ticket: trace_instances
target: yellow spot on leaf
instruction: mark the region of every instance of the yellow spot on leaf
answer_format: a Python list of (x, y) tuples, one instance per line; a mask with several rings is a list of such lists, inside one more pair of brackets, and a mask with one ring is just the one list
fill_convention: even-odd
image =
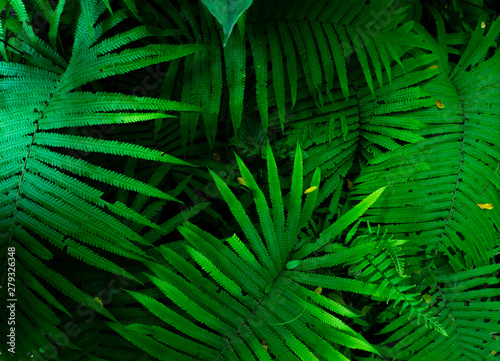
[(452, 321), (453, 325), (455, 325), (455, 321), (454, 323), (455, 319), (455, 317), (454, 319), (450, 313), (448, 316), (449, 317), (453, 320)]
[(437, 100), (435, 100), (435, 102), (436, 106), (440, 109), (443, 109), (445, 106), (441, 101)]
[(97, 297), (92, 298), (97, 302), (102, 306), (103, 306), (103, 304), (101, 300)]
[(220, 162), (221, 158), (219, 154), (215, 153), (213, 153), (213, 159), (218, 162)]
[(419, 270), (414, 270), (413, 273), (420, 274), (422, 270), (423, 269), (417, 269)]
[(309, 188), (304, 191), (304, 194), (306, 194), (310, 193), (314, 191), (318, 188), (317, 186), (313, 186)]
[(348, 180), (347, 181), (348, 185), (348, 189), (350, 189), (354, 186), (353, 185), (352, 181)]
[(482, 22), (481, 23), (481, 28), (485, 28), (486, 25), (484, 21)]
[(245, 178), (239, 177), (237, 179), (239, 183), (245, 186), (246, 186), (246, 183), (244, 179)]
[(267, 351), (268, 350), (268, 346), (266, 345), (265, 344), (265, 339), (263, 339), (262, 342), (262, 344), (265, 350)]
[(315, 289), (314, 292), (315, 293), (319, 295), (321, 295), (322, 291), (322, 287), (319, 287)]
[(432, 302), (433, 297), (431, 296), (433, 295), (428, 294), (424, 294), (423, 296), (422, 294), (422, 298), (426, 301), (424, 302), (428, 303)]
[(431, 66), (426, 69), (438, 69), (438, 65), (431, 65)]
[(491, 204), (476, 204), (482, 209), (493, 209), (493, 205)]
[(364, 306), (362, 309), (362, 316), (364, 316), (369, 312), (370, 308), (369, 306)]

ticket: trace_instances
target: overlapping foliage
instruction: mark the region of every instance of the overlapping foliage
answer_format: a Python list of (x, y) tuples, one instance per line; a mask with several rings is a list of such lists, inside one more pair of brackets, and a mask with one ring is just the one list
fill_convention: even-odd
[[(231, 31), (224, 30), (201, 1), (150, 2), (82, 0), (78, 2), (9, 0), (0, 18), (0, 178), (0, 260), (3, 264), (0, 304), (15, 297), (15, 354), (2, 342), (1, 359), (24, 360), (272, 360), (371, 360), (488, 360), (500, 353), (498, 283), (500, 158), (500, 55), (496, 54), (500, 30), (494, 11), (473, 1), (453, 2), (452, 7), (464, 11), (457, 21), (446, 8), (423, 7), (419, 0), (325, 1), (254, 1)], [(2, 336), (11, 333), (2, 313)]]

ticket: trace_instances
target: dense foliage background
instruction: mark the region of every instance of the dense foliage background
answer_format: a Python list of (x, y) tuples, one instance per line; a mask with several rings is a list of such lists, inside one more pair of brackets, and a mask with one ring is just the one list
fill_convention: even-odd
[(500, 25), (495, 0), (420, 1), (416, 0), (326, 1), (254, 1), (236, 23), (229, 37), (204, 3), (193, 1), (9, 0), (1, 2), (0, 39), (0, 162), (1, 358), (7, 360), (249, 360), (253, 359), (410, 360), (493, 360), (500, 351), (499, 227), (500, 57), (496, 52)]

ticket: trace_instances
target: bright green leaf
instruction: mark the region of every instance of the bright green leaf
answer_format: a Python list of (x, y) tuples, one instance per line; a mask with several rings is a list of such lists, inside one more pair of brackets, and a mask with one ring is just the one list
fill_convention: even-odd
[(297, 267), (301, 262), (301, 260), (294, 260), (292, 261), (291, 261), (286, 264), (286, 268), (289, 269), (293, 269)]
[(225, 34), (225, 37), (223, 46), (225, 47), (231, 34), (232, 30), (238, 19), (242, 14), (245, 11), (249, 8), (253, 1), (254, 0), (202, 0), (202, 2), (205, 6), (210, 12), (217, 20), (222, 26)]

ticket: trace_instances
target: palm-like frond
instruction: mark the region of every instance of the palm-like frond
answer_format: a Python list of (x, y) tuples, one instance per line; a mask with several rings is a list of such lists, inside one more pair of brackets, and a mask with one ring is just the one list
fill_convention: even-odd
[[(492, 110), (499, 102), (498, 94), (492, 90), (497, 72), (492, 74), (490, 69), (498, 69), (499, 56), (495, 56), (477, 65), (480, 59), (494, 39), (494, 34), (500, 33), (500, 21), (495, 21), (486, 36), (482, 38), (477, 34), (485, 32), (479, 26), (472, 38), (476, 39), (468, 47), (482, 49), (475, 57), (468, 60), (469, 48), (465, 51), (461, 61), (447, 73), (443, 71), (427, 83), (424, 90), (446, 106), (442, 109), (437, 106), (422, 110), (416, 110), (410, 113), (412, 118), (427, 125), (418, 132), (425, 140), (402, 147), (395, 152), (385, 153), (370, 159), (370, 165), (358, 179), (357, 192), (362, 194), (389, 180), (394, 184), (387, 189), (391, 199), (386, 200), (390, 206), (383, 209), (370, 209), (367, 219), (372, 222), (384, 222), (396, 224), (388, 227), (390, 233), (402, 234), (419, 230), (421, 234), (411, 239), (425, 239), (428, 247), (445, 247), (450, 264), (457, 271), (488, 264), (495, 246), (493, 224), (478, 205), (496, 198), (494, 189), (500, 187), (500, 175), (495, 172), (500, 154), (494, 147), (498, 135), (492, 127), (497, 117)], [(481, 227), (481, 232), (472, 231), (473, 224)], [(469, 236), (461, 240), (460, 234)], [(390, 169), (386, 173), (381, 169)], [(466, 70), (471, 65), (471, 71)]]
[[(274, 98), (282, 130), (285, 123), (285, 106), (287, 99), (292, 99), (292, 108), (297, 100), (298, 80), (305, 76), (309, 95), (313, 95), (315, 105), (323, 107), (323, 96), (319, 89), (326, 82), (326, 94), (332, 99), (330, 92), (338, 81), (345, 101), (350, 97), (346, 59), (356, 54), (369, 90), (374, 95), (375, 87), (372, 81), (373, 71), (379, 83), (383, 84), (382, 65), (391, 79), (390, 61), (395, 59), (402, 65), (399, 57), (402, 50), (417, 45), (427, 48), (411, 31), (411, 26), (402, 26), (405, 16), (403, 8), (393, 11), (382, 26), (378, 20), (369, 19), (367, 15), (387, 11), (387, 0), (376, 0), (367, 5), (364, 1), (348, 2), (332, 1), (325, 5), (316, 6), (314, 2), (308, 1), (298, 14), (297, 8), (282, 2), (257, 1), (248, 9), (244, 24), (246, 31), (242, 35), (238, 28), (234, 29), (226, 47), (222, 48), (222, 42), (217, 30), (216, 21), (207, 15), (208, 11), (183, 2), (184, 11), (191, 18), (200, 13), (204, 28), (195, 27), (195, 22), (191, 23), (193, 35), (184, 34), (199, 43), (204, 44), (208, 50), (185, 57), (188, 65), (181, 78), (186, 85), (183, 89), (184, 99), (190, 99), (193, 103), (218, 114), (224, 79), (230, 99), (230, 112), (234, 133), (238, 132), (243, 114), (244, 94), (249, 79), (255, 82), (256, 99), (264, 130), (268, 128), (268, 97)], [(188, 134), (192, 138), (198, 120), (185, 114), (181, 126), (183, 146), (187, 146)], [(208, 115), (203, 119), (209, 144), (214, 145), (217, 116)], [(177, 11), (163, 15), (167, 21), (183, 22)], [(285, 77), (290, 85), (290, 92), (285, 92)], [(348, 13), (348, 18), (338, 15)], [(315, 9), (309, 12), (304, 9)], [(249, 49), (251, 56), (247, 55)]]
[[(131, 295), (165, 323), (160, 327), (135, 323), (126, 325), (109, 323), (110, 327), (152, 356), (160, 359), (166, 354), (187, 359), (271, 359), (271, 354), (283, 359), (346, 359), (332, 344), (377, 352), (359, 335), (331, 312), (355, 319), (360, 314), (310, 290), (309, 286), (330, 288), (385, 298), (387, 293), (376, 285), (334, 276), (321, 270), (327, 267), (351, 261), (376, 250), (376, 243), (370, 242), (359, 246), (347, 253), (305, 258), (299, 256), (302, 250), (291, 250), (297, 242), (302, 205), (300, 201), (291, 201), (287, 209), (287, 221), (282, 232), (276, 233), (276, 223), (283, 224), (281, 194), (276, 178), (276, 166), (272, 152), (268, 146), (269, 182), (274, 183), (270, 202), (277, 212), (271, 212), (265, 196), (244, 163), (238, 158), (238, 164), (246, 185), (252, 192), (261, 222), (262, 236), (252, 224), (240, 202), (222, 179), (211, 172), (218, 188), (248, 240), (248, 247), (235, 234), (226, 240), (231, 248), (208, 233), (187, 222), (179, 230), (186, 239), (187, 258), (182, 257), (166, 245), (159, 248), (169, 267), (156, 262), (144, 261), (154, 274), (146, 276), (173, 302), (171, 307), (135, 291), (128, 291)], [(381, 188), (326, 230), (318, 242), (309, 239), (302, 248), (313, 245), (309, 250), (326, 244), (332, 234), (348, 226), (372, 204), (385, 189)], [(291, 196), (303, 197), (301, 149), (297, 145)], [(269, 348), (265, 353), (259, 345), (264, 338)], [(170, 326), (182, 334), (178, 335), (169, 331)], [(203, 271), (197, 270), (190, 260), (199, 265)], [(307, 194), (306, 198), (313, 199), (314, 194)], [(174, 269), (182, 273), (182, 277), (175, 273)], [(319, 172), (315, 182), (319, 185)], [(286, 252), (280, 252), (283, 245)]]
[[(409, 237), (413, 243), (426, 246), (426, 252), (413, 259), (418, 261), (417, 278), (421, 284), (416, 291), (430, 293), (434, 300), (429, 310), (443, 326), (449, 337), (437, 336), (417, 324), (412, 316), (408, 325), (402, 318), (408, 318), (406, 311), (400, 318), (388, 317), (391, 322), (383, 331), (393, 333), (386, 342), (399, 341), (389, 353), (402, 360), (417, 360), (430, 358), (457, 360), (480, 360), (494, 358), (490, 351), (499, 345), (486, 330), (498, 327), (498, 319), (493, 315), (498, 307), (490, 298), (498, 296), (497, 287), (498, 281), (493, 278), (474, 278), (494, 273), (499, 267), (491, 265), (498, 243), (494, 226), (498, 227), (498, 216), (481, 209), (480, 204), (497, 204), (500, 178), (497, 172), (500, 154), (494, 145), (500, 138), (496, 128), (498, 116), (495, 110), (500, 102), (498, 94), (499, 60), (498, 54), (485, 60), (488, 49), (500, 32), (500, 23), (498, 19), (485, 30), (478, 24), (457, 64), (449, 64), (443, 23), (438, 14), (434, 12), (438, 26), (439, 44), (429, 36), (422, 27), (416, 27), (440, 57), (437, 62), (439, 75), (431, 79), (424, 88), (436, 101), (436, 106), (410, 112), (412, 118), (427, 125), (417, 133), (426, 139), (418, 143), (405, 145), (394, 152), (388, 152), (372, 158), (358, 179), (355, 189), (359, 199), (379, 185), (390, 180), (391, 184), (381, 198), (385, 201), (368, 210), (366, 220), (386, 223), (389, 234)], [(479, 316), (475, 306), (485, 312)]]
[[(63, 128), (134, 122), (170, 116), (162, 113), (166, 111), (201, 111), (198, 107), (173, 101), (101, 92), (94, 93), (78, 89), (88, 83), (187, 55), (203, 49), (198, 45), (177, 45), (155, 44), (133, 49), (129, 47), (130, 42), (152, 36), (169, 36), (177, 33), (144, 26), (106, 37), (114, 26), (126, 19), (126, 13), (120, 10), (96, 24), (97, 17), (105, 11), (104, 5), (95, 1), (81, 1), (82, 12), (76, 25), (72, 52), (68, 61), (54, 49), (53, 30), (49, 34), (51, 45), (46, 44), (24, 21), (29, 17), (22, 1), (11, 2), (24, 27), (15, 34), (23, 42), (18, 46), (26, 60), (25, 64), (4, 61), (0, 63), (0, 99), (3, 105), (0, 111), (1, 147), (0, 174), (0, 231), (2, 235), (2, 250), (10, 250), (10, 263), (14, 258), (18, 269), (15, 297), (39, 304), (45, 299), (50, 308), (69, 312), (53, 295), (55, 290), (79, 304), (88, 304), (90, 308), (114, 319), (106, 309), (99, 309), (92, 299), (64, 276), (51, 269), (50, 261), (57, 249), (65, 251), (71, 256), (107, 272), (120, 272), (132, 279), (138, 279), (107, 258), (114, 254), (136, 260), (148, 257), (138, 244), (150, 244), (144, 238), (118, 219), (122, 217), (163, 232), (162, 228), (121, 202), (111, 203), (102, 198), (103, 192), (93, 182), (98, 181), (120, 188), (171, 201), (177, 201), (174, 197), (148, 184), (84, 160), (57, 152), (58, 148), (146, 159), (180, 165), (189, 165), (189, 163), (155, 150), (131, 144), (65, 134)], [(50, 311), (43, 322), (26, 304), (20, 304), (18, 309), (17, 346), (19, 350), (31, 350), (33, 341), (29, 335), (37, 332), (37, 341), (39, 345), (49, 343), (47, 336), (61, 320)], [(57, 27), (62, 4), (50, 16), (51, 27)], [(7, 272), (2, 275), (2, 300), (7, 298)], [(2, 252), (2, 265), (6, 265), (8, 253)]]
[[(497, 287), (491, 287), (487, 285), (498, 285), (498, 279), (494, 277), (484, 277), (493, 274), (500, 269), (500, 265), (490, 265), (459, 272), (452, 275), (446, 274), (436, 277), (431, 284), (432, 288), (427, 295), (431, 298), (428, 311), (438, 323), (442, 325), (445, 335), (439, 335), (427, 328), (429, 321), (416, 320), (416, 315), (411, 315), (411, 310), (398, 306), (400, 316), (395, 318), (393, 314), (385, 313), (380, 316), (382, 321), (392, 321), (381, 332), (381, 334), (392, 333), (383, 343), (397, 342), (389, 351), (384, 345), (380, 348), (384, 354), (389, 354), (396, 359), (407, 360), (425, 360), (431, 357), (437, 359), (468, 360), (494, 360), (494, 352), (500, 345), (500, 341), (491, 335), (498, 330), (499, 315), (499, 307), (498, 302), (488, 301), (493, 297), (497, 297), (500, 293)], [(482, 302), (470, 302), (483, 298), (487, 299)]]
[[(241, 17), (224, 47), (221, 28), (201, 2), (123, 0), (127, 9), (112, 9), (118, 4), (102, 1), (59, 2), (10, 0), (0, 17), (0, 119), (0, 260), (15, 269), (4, 267), (0, 296), (2, 304), (16, 291), (16, 355), (2, 347), (2, 357), (23, 360), (52, 358), (59, 361), (176, 359), (183, 360), (323, 359), (474, 360), (494, 359), (498, 350), (498, 257), (500, 250), (499, 174), (498, 87), (500, 59), (494, 51), (500, 31), (500, 20), (490, 22), (484, 15), (495, 12), (487, 8), (465, 13), (464, 30), (472, 23), (476, 30), (451, 34), (446, 11), (408, 0), (270, 2), (258, 0)], [(430, 14), (436, 19), (436, 40), (427, 32), (422, 14)], [(114, 130), (99, 140), (95, 130), (109, 123)], [(130, 94), (142, 80), (146, 91), (141, 98)], [(1, 334), (11, 333), (8, 322), (2, 322)], [(360, 217), (378, 225), (375, 233), (368, 222), (355, 222)], [(37, 16), (46, 19), (44, 26), (33, 20)], [(164, 113), (179, 110), (178, 118)]]

